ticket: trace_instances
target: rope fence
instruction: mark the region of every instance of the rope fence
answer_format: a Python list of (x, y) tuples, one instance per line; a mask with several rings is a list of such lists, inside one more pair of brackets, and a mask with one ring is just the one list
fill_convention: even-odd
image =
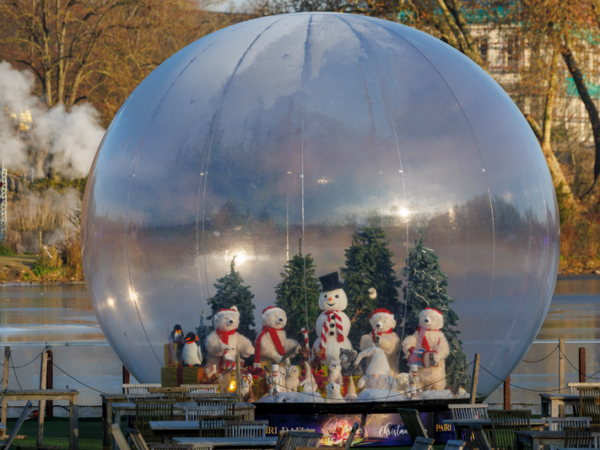
[[(11, 350), (8, 355), (10, 365), (9, 366), (13, 371), (17, 383), (22, 390), (22, 386), (16, 369), (22, 369), (32, 364), (40, 358), (46, 350), (52, 348), (46, 345), (46, 348), (32, 359), (26, 363), (19, 365), (15, 365)], [(561, 349), (558, 344), (546, 355), (543, 358), (535, 360), (528, 360), (522, 359), (522, 363), (531, 364), (541, 363), (545, 361), (558, 351), (576, 373), (581, 374), (578, 367), (575, 366)], [(94, 387), (80, 380), (52, 361), (52, 366), (63, 374), (82, 386), (100, 394), (109, 394), (100, 389)], [(567, 387), (561, 387), (554, 389), (533, 389), (510, 382), (508, 383), (512, 388), (535, 393), (550, 393), (564, 391)], [(432, 383), (420, 387), (421, 390), (426, 390), (427, 388), (447, 379), (458, 373), (463, 373), (467, 370), (474, 364), (474, 360), (466, 365), (455, 371), (446, 375), (445, 377)], [(388, 390), (388, 395), (375, 398), (369, 398), (368, 401), (384, 401), (402, 394), (390, 388)], [(479, 367), (488, 375), (501, 382), (506, 382), (506, 380), (498, 376), (483, 365)], [(224, 376), (234, 371), (232, 367), (221, 373), (213, 382), (215, 385)], [(589, 376), (585, 375), (585, 380), (599, 380), (600, 369)], [(314, 399), (316, 395), (320, 394), (309, 392), (294, 392)], [(277, 384), (284, 394), (286, 388), (284, 384)], [(258, 375), (260, 380), (267, 381), (267, 375)], [(0, 362), (0, 367), (5, 365)], [(410, 393), (410, 389), (404, 393)]]

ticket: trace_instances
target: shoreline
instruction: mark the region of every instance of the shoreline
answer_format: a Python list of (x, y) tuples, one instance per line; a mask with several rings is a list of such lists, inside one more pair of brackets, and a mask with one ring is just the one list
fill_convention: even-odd
[(46, 285), (59, 286), (68, 286), (77, 285), (86, 286), (86, 281), (45, 281), (47, 282), (41, 281), (32, 282), (30, 281), (0, 281), (0, 287), (25, 286), (42, 286)]
[[(18, 281), (14, 281), (0, 281), (0, 287), (27, 286), (44, 286), (48, 285), (53, 286), (86, 286), (86, 281)], [(600, 274), (590, 273), (583, 273), (579, 274), (573, 274), (557, 275), (557, 280), (566, 280), (591, 279), (593, 278), (600, 279)]]

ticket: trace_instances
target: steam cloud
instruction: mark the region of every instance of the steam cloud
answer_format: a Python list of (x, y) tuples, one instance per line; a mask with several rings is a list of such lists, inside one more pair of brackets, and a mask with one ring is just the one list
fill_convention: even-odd
[[(82, 177), (87, 176), (95, 154), (104, 132), (99, 123), (99, 113), (89, 104), (74, 105), (68, 113), (61, 104), (49, 109), (37, 98), (31, 94), (34, 86), (34, 79), (31, 73), (14, 70), (8, 62), (0, 62), (0, 159), (3, 159), (8, 169), (23, 171), (28, 171), (33, 164), (28, 158), (28, 149), (46, 149), (53, 155), (51, 166), (62, 174), (72, 177)], [(29, 129), (17, 131), (19, 124), (28, 124)]]

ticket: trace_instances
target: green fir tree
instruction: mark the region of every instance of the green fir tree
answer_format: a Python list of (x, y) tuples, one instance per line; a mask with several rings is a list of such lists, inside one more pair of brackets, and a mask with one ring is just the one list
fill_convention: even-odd
[(244, 281), (239, 273), (235, 269), (235, 256), (231, 262), (231, 272), (218, 280), (214, 285), (217, 291), (216, 295), (208, 299), (208, 303), (211, 307), (212, 313), (207, 319), (212, 320), (213, 316), (221, 309), (228, 309), (235, 305), (238, 309), (240, 313), (240, 323), (238, 332), (254, 342), (256, 335), (254, 317), (254, 312), (255, 306), (252, 301), (254, 297), (250, 290), (250, 286), (243, 286)]
[[(415, 245), (410, 249), (406, 267), (402, 271), (406, 278), (407, 284), (403, 289), (406, 306), (405, 336), (413, 334), (419, 326), (419, 313), (427, 307), (432, 307), (442, 312), (444, 320), (444, 326), (442, 330), (449, 344), (450, 353), (446, 361), (447, 384), (456, 389), (461, 385), (468, 387), (470, 379), (467, 356), (462, 349), (462, 342), (457, 338), (460, 332), (456, 329), (459, 316), (449, 307), (455, 301), (447, 294), (448, 279), (446, 275), (440, 268), (438, 256), (423, 244), (423, 231), (419, 229), (420, 238), (415, 240)], [(405, 366), (406, 362), (403, 357), (401, 361)]]
[[(389, 249), (389, 241), (385, 241), (385, 233), (383, 229), (375, 226), (371, 223), (369, 227), (365, 227), (353, 234), (351, 247), (346, 250), (346, 265), (340, 270), (344, 281), (344, 290), (348, 298), (348, 305), (346, 313), (351, 319), (355, 319), (351, 327), (350, 339), (354, 348), (359, 349), (362, 335), (370, 333), (372, 329), (368, 317), (373, 310), (380, 308), (388, 309), (400, 323), (400, 313), (405, 311), (400, 302), (398, 288), (402, 287), (402, 282), (397, 277), (394, 269), (393, 254)], [(369, 288), (374, 288), (376, 292), (376, 299), (370, 294)]]
[[(298, 252), (284, 267), (285, 271), (281, 274), (282, 280), (275, 289), (276, 295), (276, 306), (284, 310), (287, 316), (286, 335), (293, 339), (301, 340), (298, 333), (302, 328), (306, 328), (308, 318), (308, 326), (313, 328), (320, 313), (318, 304), (319, 294), (319, 282), (315, 275), (315, 267), (314, 260), (310, 254), (302, 256), (302, 242), (300, 238)], [(317, 335), (311, 335), (312, 340)]]

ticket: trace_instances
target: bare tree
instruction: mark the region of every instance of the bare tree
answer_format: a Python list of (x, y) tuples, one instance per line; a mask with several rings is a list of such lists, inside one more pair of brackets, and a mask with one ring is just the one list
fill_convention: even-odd
[[(202, 3), (194, 0), (171, 0), (165, 3), (158, 0), (0, 0), (0, 58), (31, 71), (36, 78), (36, 93), (47, 108), (63, 106), (68, 112), (77, 102), (88, 101), (101, 112), (104, 125), (108, 125), (115, 113), (136, 86), (156, 67), (178, 50), (209, 33), (248, 17), (207, 11), (202, 8), (223, 0), (206, 0)], [(49, 145), (40, 145), (30, 151), (37, 178), (44, 176), (50, 158)]]

